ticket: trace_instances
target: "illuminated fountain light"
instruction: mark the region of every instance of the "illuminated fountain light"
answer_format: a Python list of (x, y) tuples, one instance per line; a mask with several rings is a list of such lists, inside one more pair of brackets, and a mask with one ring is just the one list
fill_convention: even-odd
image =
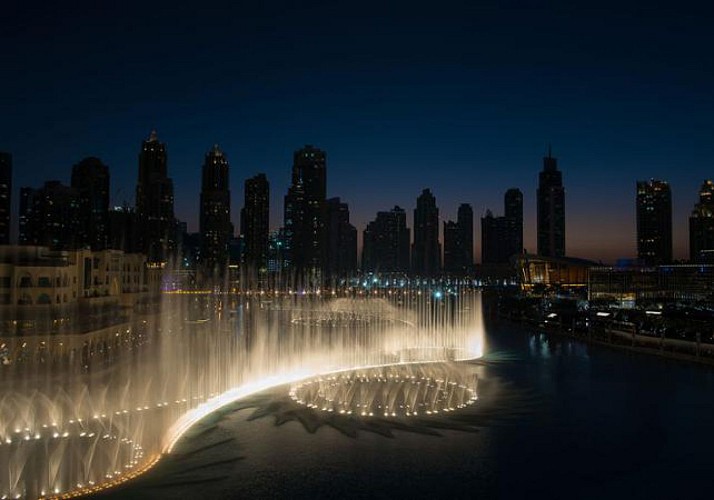
[(477, 379), (466, 366), (452, 363), (431, 363), (427, 364), (404, 364), (339, 373), (329, 376), (312, 378), (292, 385), (289, 394), (296, 403), (319, 411), (334, 412), (341, 414), (353, 414), (363, 417), (403, 418), (424, 414), (429, 415), (458, 410), (474, 403), (477, 399)]
[[(0, 497), (68, 496), (114, 486), (148, 468), (200, 418), (235, 400), (276, 385), (297, 383), (323, 372), (325, 385), (330, 373), (364, 367), (363, 380), (372, 381), (368, 367), (400, 363), (441, 362), (481, 356), (484, 347), (479, 308), (471, 303), (478, 295), (435, 295), (402, 292), (398, 293), (370, 294), (370, 298), (348, 298), (329, 293), (260, 295), (231, 304), (224, 296), (166, 295), (161, 316), (139, 348), (131, 347), (125, 359), (119, 358), (110, 366), (68, 366), (66, 373), (43, 365), (19, 364), (4, 368), (9, 375), (0, 379)], [(458, 409), (459, 399), (428, 409), (410, 403), (381, 407), (338, 405), (339, 398), (310, 402), (317, 410), (349, 415), (394, 416)], [(446, 374), (409, 376), (392, 372), (379, 375), (379, 384), (422, 386), (440, 384), (456, 395), (462, 389), (458, 383), (444, 385)], [(201, 310), (201, 323), (191, 317), (193, 307)]]

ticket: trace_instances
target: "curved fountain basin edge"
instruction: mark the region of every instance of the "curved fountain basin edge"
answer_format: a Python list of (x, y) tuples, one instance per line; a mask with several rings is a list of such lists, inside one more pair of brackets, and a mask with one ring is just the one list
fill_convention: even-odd
[(311, 378), (359, 370), (421, 364), (442, 363), (450, 361), (459, 362), (473, 361), (482, 357), (483, 353), (467, 353), (467, 357), (437, 360), (418, 360), (337, 368), (317, 372), (304, 370), (300, 370), (286, 374), (266, 377), (258, 381), (238, 386), (210, 399), (184, 414), (169, 429), (164, 439), (162, 454), (150, 456), (145, 465), (131, 473), (108, 482), (101, 483), (89, 488), (75, 489), (56, 496), (44, 497), (46, 498), (69, 499), (97, 493), (104, 490), (115, 487), (132, 480), (150, 470), (159, 462), (163, 455), (171, 453), (178, 442), (190, 429), (204, 418), (221, 409), (244, 398), (284, 385), (296, 383)]

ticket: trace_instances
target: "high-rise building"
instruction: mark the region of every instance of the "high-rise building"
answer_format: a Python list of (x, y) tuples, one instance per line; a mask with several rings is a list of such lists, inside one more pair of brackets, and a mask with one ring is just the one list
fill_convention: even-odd
[(306, 285), (315, 284), (320, 285), (326, 261), (326, 156), (325, 152), (309, 144), (294, 153), (291, 185), (285, 198), (284, 211), (284, 222), (288, 245), (289, 259), (298, 281)]
[(327, 214), (326, 220), (327, 244), (327, 276), (334, 278), (347, 277), (356, 271), (357, 265), (357, 230), (350, 222), (349, 208), (347, 203), (342, 203), (339, 197), (326, 200)]
[(638, 258), (648, 265), (666, 264), (672, 261), (672, 206), (670, 185), (665, 181), (651, 179), (650, 181), (637, 181), (636, 211), (637, 219), (637, 244)]
[(226, 157), (216, 144), (205, 156), (205, 160), (202, 168), (202, 185), (200, 199), (200, 212), (199, 229), (201, 236), (201, 250), (200, 255), (202, 271), (210, 278), (224, 277), (228, 262), (228, 246), (233, 233), (233, 229), (230, 218), (229, 164)]
[(504, 216), (511, 220), (512, 232), (509, 236), (509, 246), (508, 251), (511, 255), (523, 253), (523, 193), (517, 188), (509, 188), (504, 195)]
[(562, 181), (562, 174), (557, 168), (557, 159), (553, 158), (549, 147), (548, 156), (543, 158), (543, 169), (539, 175), (539, 185), (537, 191), (537, 250), (539, 255), (551, 257), (560, 257), (565, 256), (565, 192)]
[(714, 182), (711, 180), (707, 180), (701, 185), (699, 196), (699, 201), (694, 207), (689, 220), (690, 260), (694, 262), (706, 260), (709, 261), (714, 257)]
[(408, 273), (410, 268), (410, 231), (406, 223), (406, 211), (396, 205), (392, 210), (378, 212), (376, 218), (368, 224), (363, 233), (362, 270), (366, 272), (379, 272), (386, 273), (393, 272)]
[(469, 204), (461, 204), (458, 210), (457, 221), (452, 221), (444, 222), (444, 271), (448, 274), (458, 276), (465, 276), (471, 273), (473, 269), (473, 210)]
[(48, 181), (39, 189), (24, 187), (20, 189), (20, 245), (28, 245), (47, 246), (54, 250), (70, 250), (78, 248), (79, 244), (78, 234), (81, 226), (79, 197), (76, 190), (57, 181)]
[(141, 249), (147, 256), (148, 262), (166, 262), (175, 250), (174, 234), (175, 236), (173, 182), (167, 175), (167, 155), (165, 143), (159, 142), (156, 131), (152, 131), (148, 139), (143, 141), (141, 150), (139, 154), (139, 169), (136, 193), (136, 210), (140, 228), (139, 236)]
[(425, 277), (433, 277), (439, 275), (441, 268), (441, 246), (439, 242), (439, 211), (436, 205), (436, 200), (429, 189), (424, 189), (422, 193), (417, 199), (417, 206), (414, 212), (414, 240), (412, 248), (412, 271), (417, 275)]
[(267, 268), (269, 233), (269, 183), (265, 174), (261, 173), (245, 181), (244, 188), (244, 206), (241, 212), (241, 235), (244, 247), (243, 252), (243, 260), (245, 268), (251, 276), (255, 277), (267, 273)]
[(71, 187), (76, 190), (79, 198), (79, 211), (80, 225), (77, 237), (78, 246), (90, 248), (95, 251), (106, 249), (109, 243), (109, 205), (110, 177), (108, 167), (102, 163), (100, 159), (93, 157), (87, 157), (72, 167)]
[(286, 253), (287, 245), (287, 240), (284, 228), (280, 228), (280, 229), (272, 231), (269, 236), (267, 268), (269, 273), (277, 274), (289, 268), (290, 263), (287, 259), (288, 257)]
[(138, 237), (139, 230), (136, 212), (128, 206), (119, 206), (109, 210), (108, 220), (109, 222), (109, 248), (121, 250), (127, 253), (140, 253), (142, 249), (140, 248)]
[(523, 253), (523, 197), (521, 191), (515, 187), (506, 191), (504, 198), (504, 216), (496, 217), (489, 209), (481, 220), (482, 232), (482, 264), (509, 264), (513, 256)]
[(11, 218), (12, 178), (12, 157), (10, 153), (0, 152), (0, 244), (9, 244), (10, 240)]

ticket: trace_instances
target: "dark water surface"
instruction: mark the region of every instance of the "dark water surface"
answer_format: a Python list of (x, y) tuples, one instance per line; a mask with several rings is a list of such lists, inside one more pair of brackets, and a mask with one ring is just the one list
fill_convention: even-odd
[[(356, 438), (326, 424), (310, 434), (291, 412), (282, 390), (233, 406), (203, 422), (181, 441), (176, 451), (143, 477), (105, 496), (115, 498), (591, 498), (714, 498), (714, 372), (712, 368), (587, 345), (575, 341), (531, 333), (508, 324), (488, 325), (485, 362), (472, 368), (479, 374), (479, 402), (451, 418), (456, 422), (476, 427), (478, 432), (451, 429), (442, 420), (436, 435), (422, 433), (419, 429), (358, 431)], [(261, 418), (253, 418), (258, 407)]]

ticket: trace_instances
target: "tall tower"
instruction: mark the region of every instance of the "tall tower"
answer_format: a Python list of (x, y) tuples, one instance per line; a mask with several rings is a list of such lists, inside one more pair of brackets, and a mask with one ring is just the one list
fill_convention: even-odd
[(214, 278), (223, 276), (226, 270), (228, 262), (228, 246), (233, 232), (230, 217), (229, 164), (223, 152), (219, 149), (218, 145), (214, 145), (212, 149), (205, 155), (205, 160), (202, 169), (202, 185), (200, 199), (200, 214), (199, 229), (201, 236), (201, 267), (208, 277)]
[(11, 216), (12, 176), (12, 157), (10, 153), (0, 152), (0, 244), (9, 244), (10, 240)]
[(441, 246), (439, 242), (439, 214), (435, 198), (429, 189), (424, 189), (422, 193), (417, 199), (417, 206), (414, 212), (414, 241), (412, 249), (412, 269), (415, 274), (426, 277), (434, 277), (440, 273), (441, 263)]
[(671, 193), (669, 184), (664, 181), (653, 179), (649, 181), (637, 181), (637, 188), (636, 210), (637, 218), (637, 243), (638, 257), (648, 265), (655, 265), (669, 263), (672, 259), (672, 216)]
[(291, 185), (285, 198), (285, 226), (289, 257), (297, 279), (307, 285), (320, 285), (326, 261), (326, 156), (325, 152), (308, 144), (294, 153)]
[(553, 158), (549, 146), (548, 156), (543, 158), (543, 169), (539, 175), (539, 186), (537, 190), (537, 250), (539, 255), (551, 257), (560, 257), (565, 256), (565, 193), (562, 181), (562, 174), (557, 168), (557, 159)]
[(714, 182), (711, 180), (707, 180), (701, 185), (699, 196), (699, 202), (695, 205), (689, 220), (690, 252), (690, 260), (693, 261), (705, 260), (705, 255), (707, 260), (714, 258)]
[(452, 275), (461, 276), (465, 276), (469, 274), (473, 267), (473, 211), (470, 204), (461, 204), (459, 207), (456, 222), (452, 221), (444, 222), (444, 271)]
[(244, 244), (244, 264), (251, 280), (267, 272), (267, 268), (269, 233), (269, 183), (265, 174), (261, 173), (245, 181), (244, 188), (244, 206), (241, 212), (241, 232)]
[(357, 230), (350, 222), (349, 204), (341, 202), (340, 198), (332, 198), (326, 201), (327, 211), (326, 223), (327, 241), (327, 275), (332, 278), (346, 277), (355, 271), (357, 266)]
[(512, 188), (507, 190), (504, 196), (504, 215), (509, 222), (510, 229), (508, 232), (508, 241), (506, 251), (510, 256), (523, 253), (523, 195), (519, 188)]
[(147, 256), (148, 262), (166, 262), (174, 249), (175, 230), (173, 182), (167, 175), (167, 158), (166, 147), (164, 143), (159, 142), (156, 131), (152, 131), (148, 139), (143, 141), (141, 150), (139, 154), (139, 170), (136, 193), (136, 205), (137, 217), (141, 228), (139, 236), (140, 242), (140, 247)]
[(108, 167), (102, 163), (100, 159), (93, 157), (87, 157), (72, 167), (71, 187), (77, 191), (79, 202), (79, 217), (80, 225), (78, 237), (78, 244), (82, 247), (89, 247), (93, 250), (101, 250), (107, 248), (109, 243), (109, 203), (110, 177)]

